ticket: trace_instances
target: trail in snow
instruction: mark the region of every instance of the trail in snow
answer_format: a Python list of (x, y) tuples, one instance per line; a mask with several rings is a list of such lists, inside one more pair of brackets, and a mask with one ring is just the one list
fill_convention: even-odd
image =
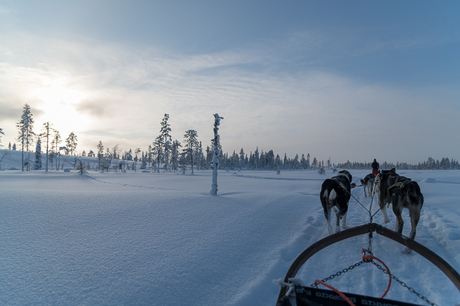
[[(194, 176), (169, 173), (88, 173), (93, 179), (84, 178), (75, 173), (0, 171), (0, 185), (2, 197), (0, 204), (0, 280), (0, 303), (11, 305), (87, 304), (110, 305), (122, 304), (153, 305), (173, 304), (182, 305), (274, 305), (279, 289), (271, 280), (283, 278), (295, 258), (310, 245), (327, 236), (326, 222), (319, 199), (319, 190), (323, 180), (334, 174), (320, 175), (315, 171), (282, 171), (280, 175), (266, 171), (219, 172), (219, 196), (210, 196), (211, 172), (197, 171)], [(425, 200), (416, 240), (432, 250), (451, 264), (455, 269), (460, 270), (460, 226), (457, 221), (460, 176), (458, 171), (407, 171), (402, 174), (419, 182)], [(460, 301), (460, 294), (443, 273), (416, 253), (408, 255), (401, 254), (402, 245), (375, 234), (371, 244), (374, 254), (388, 265), (394, 275), (439, 305), (453, 305)], [(331, 275), (361, 260), (361, 248), (368, 247), (368, 235), (362, 235), (330, 246), (311, 258), (297, 275), (308, 284)], [(372, 265), (364, 264), (334, 279), (329, 283), (343, 291), (380, 297), (387, 285), (388, 277)], [(352, 198), (346, 223), (351, 227), (369, 223), (369, 214)], [(420, 299), (398, 284), (393, 284), (387, 298), (421, 304)], [(362, 186), (352, 190), (353, 196), (368, 208), (371, 199), (364, 197)], [(355, 184), (368, 172), (351, 170)], [(405, 213), (406, 223), (403, 234), (409, 233), (409, 216)], [(374, 218), (374, 223), (383, 223), (380, 211)], [(391, 221), (386, 227), (394, 229), (394, 216), (389, 212)], [(378, 208), (374, 198), (373, 211)]]

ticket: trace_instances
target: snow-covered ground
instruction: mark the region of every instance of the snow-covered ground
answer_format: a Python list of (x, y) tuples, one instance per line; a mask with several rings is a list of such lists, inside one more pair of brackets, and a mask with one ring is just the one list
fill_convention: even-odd
[[(0, 305), (275, 305), (279, 289), (272, 280), (283, 278), (295, 258), (305, 249), (328, 234), (319, 196), (321, 182), (334, 174), (319, 175), (316, 171), (282, 171), (279, 175), (271, 171), (219, 171), (217, 196), (210, 196), (212, 171), (195, 171), (195, 175), (167, 173), (101, 173), (90, 171), (86, 177), (73, 172), (0, 170)], [(460, 225), (459, 219), (460, 171), (400, 171), (399, 174), (412, 178), (420, 184), (425, 200), (416, 240), (435, 252), (460, 272)], [(384, 261), (394, 275), (438, 305), (453, 305), (460, 303), (460, 293), (443, 273), (417, 253), (401, 254), (402, 245), (375, 234), (373, 241), (374, 255)], [(327, 248), (316, 255), (296, 275), (310, 285), (316, 278), (322, 279), (361, 260), (361, 249), (368, 246), (368, 235), (346, 240)], [(328, 282), (342, 291), (381, 297), (386, 288), (388, 277), (372, 265), (365, 264)], [(358, 226), (369, 222), (368, 213), (352, 198), (347, 221), (349, 226)], [(387, 298), (420, 304), (424, 302), (394, 281)], [(13, 156), (3, 159), (2, 169), (21, 168)], [(351, 192), (365, 206), (370, 205), (370, 198), (364, 198), (363, 188), (356, 188)], [(369, 171), (352, 171), (353, 181), (357, 184)], [(409, 216), (405, 212), (406, 223), (403, 234), (409, 234)], [(391, 223), (384, 226), (394, 229), (394, 215), (389, 210)], [(379, 212), (373, 221), (383, 223)]]

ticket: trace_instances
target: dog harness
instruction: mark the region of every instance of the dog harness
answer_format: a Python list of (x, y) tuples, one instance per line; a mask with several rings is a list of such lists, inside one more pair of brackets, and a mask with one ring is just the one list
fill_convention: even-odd
[[(390, 181), (392, 178), (396, 179), (394, 183), (389, 187), (387, 189), (389, 193), (391, 193), (390, 190), (394, 188), (398, 188), (397, 189), (393, 194), (397, 192), (403, 188), (409, 183), (411, 182), (411, 179), (401, 176), (396, 176), (398, 177), (393, 176), (388, 178), (388, 185), (390, 185)], [(391, 203), (391, 200), (389, 201), (387, 205), (387, 207), (388, 209)]]
[(346, 191), (347, 191), (347, 189), (343, 183), (343, 182), (339, 176), (337, 176), (332, 178), (331, 179), (331, 180), (336, 181), (338, 185)]
[(411, 183), (411, 179), (405, 179), (407, 180), (397, 182), (388, 188), (389, 190), (393, 188), (397, 188), (401, 189), (405, 187), (410, 181)]

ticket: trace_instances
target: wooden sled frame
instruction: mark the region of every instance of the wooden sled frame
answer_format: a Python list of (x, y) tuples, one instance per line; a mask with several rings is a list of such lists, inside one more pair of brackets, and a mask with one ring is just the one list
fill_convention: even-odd
[[(338, 233), (333, 234), (313, 244), (299, 255), (295, 260), (289, 269), (284, 279), (284, 282), (288, 283), (289, 279), (295, 277), (297, 273), (309, 258), (319, 251), (333, 244), (346, 239), (356, 236), (375, 232), (379, 234), (395, 241), (413, 250), (428, 260), (442, 271), (452, 282), (460, 292), (460, 276), (458, 272), (443, 259), (427, 248), (415, 241), (396, 232), (374, 223), (370, 223), (368, 224), (348, 229)], [(289, 289), (288, 287), (281, 287), (278, 300), (285, 296)]]

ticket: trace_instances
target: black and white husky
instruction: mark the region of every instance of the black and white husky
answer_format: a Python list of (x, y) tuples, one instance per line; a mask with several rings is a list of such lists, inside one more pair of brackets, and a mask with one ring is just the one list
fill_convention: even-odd
[[(372, 196), (374, 183), (375, 178), (375, 174), (371, 173), (364, 178), (365, 179), (360, 179), (360, 181), (363, 187), (365, 196), (366, 198), (368, 193), (369, 196)], [(367, 193), (366, 192), (367, 190)]]
[(348, 171), (344, 170), (339, 172), (337, 176), (327, 179), (323, 182), (320, 194), (320, 198), (324, 211), (327, 222), (328, 230), (330, 234), (333, 234), (331, 223), (331, 211), (334, 210), (336, 217), (336, 225), (335, 232), (340, 232), (340, 218), (342, 221), (342, 227), (346, 230), (346, 217), (348, 209), (348, 203), (351, 196), (351, 187), (352, 175)]
[[(413, 240), (415, 239), (417, 225), (419, 221), (424, 199), (418, 184), (410, 179), (396, 174), (395, 168), (382, 171), (376, 176), (374, 188), (377, 195), (385, 223), (389, 223), (390, 221), (386, 212), (387, 205), (392, 204), (393, 211), (396, 217), (395, 226), (395, 231), (401, 234), (403, 229), (404, 222), (402, 218), (402, 209), (408, 208), (411, 221), (411, 230), (409, 238)], [(405, 247), (402, 253), (409, 253), (412, 251), (409, 248)]]

